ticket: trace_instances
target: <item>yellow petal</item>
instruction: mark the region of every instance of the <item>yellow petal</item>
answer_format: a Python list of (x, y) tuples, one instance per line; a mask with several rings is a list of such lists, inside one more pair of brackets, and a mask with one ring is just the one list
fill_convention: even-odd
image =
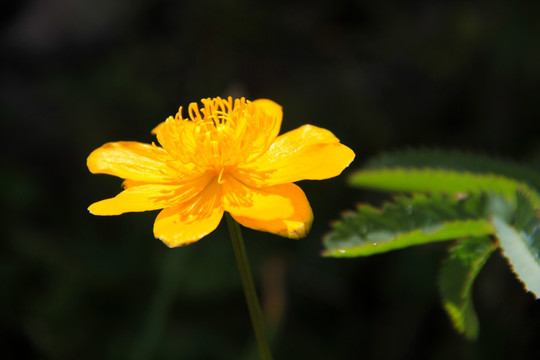
[(142, 185), (130, 187), (123, 191), (114, 198), (106, 199), (92, 204), (88, 209), (93, 215), (119, 215), (128, 212), (137, 212), (148, 211), (165, 208), (174, 196), (175, 192), (178, 188), (178, 185), (158, 184), (145, 184)]
[(298, 195), (299, 188), (291, 184), (287, 184), (261, 188), (253, 188), (243, 184), (230, 175), (224, 178), (224, 194), (223, 201), (224, 209), (234, 216), (246, 216), (262, 220), (271, 220), (275, 219), (286, 218), (294, 214), (294, 206), (293, 201)]
[(283, 111), (281, 106), (275, 102), (271, 100), (267, 99), (258, 99), (253, 101), (253, 103), (257, 108), (262, 110), (268, 115), (275, 119), (272, 123), (272, 127), (265, 130), (264, 136), (273, 139), (277, 137), (280, 131), (283, 115)]
[(280, 136), (276, 139), (267, 152), (248, 165), (240, 168), (236, 175), (244, 181), (259, 186), (267, 186), (305, 180), (320, 180), (337, 176), (351, 163), (355, 156), (354, 152), (346, 146), (340, 143), (338, 139), (329, 131), (312, 125), (305, 125)]
[(119, 215), (128, 212), (135, 212), (148, 211), (171, 207), (189, 200), (199, 195), (207, 186), (212, 179), (210, 176), (206, 176), (193, 179), (189, 181), (165, 184), (154, 183), (150, 184), (127, 180), (124, 183), (125, 190), (113, 198), (102, 200), (91, 205), (88, 210), (95, 215)]
[(285, 237), (297, 239), (305, 237), (308, 233), (311, 227), (313, 220), (313, 214), (308, 201), (303, 191), (297, 186), (293, 184), (280, 185), (280, 187), (287, 187), (286, 191), (289, 196), (293, 206), (294, 211), (292, 215), (267, 221), (263, 218), (258, 218), (252, 215), (240, 215), (231, 213), (234, 219), (244, 226), (255, 230), (273, 233)]
[(87, 159), (87, 166), (92, 173), (97, 173), (113, 175), (121, 178), (139, 181), (154, 182), (163, 182), (168, 181), (176, 176), (176, 172), (164, 163), (170, 158), (167, 152), (163, 149), (152, 145), (135, 142), (115, 142), (108, 143), (93, 151)]
[(157, 126), (152, 130), (152, 134), (155, 134), (161, 146), (168, 152), (177, 156), (183, 157), (182, 160), (187, 163), (189, 162), (189, 157), (182, 156), (187, 152), (190, 153), (196, 148), (195, 139), (193, 135), (195, 130), (195, 126), (194, 121), (182, 119), (181, 116), (177, 115), (176, 119), (171, 116)]
[(154, 224), (154, 236), (164, 242), (167, 246), (172, 247), (182, 246), (197, 241), (215, 229), (220, 223), (224, 211), (221, 205), (221, 187), (216, 183), (212, 183), (199, 195), (177, 206), (162, 210), (157, 217)]

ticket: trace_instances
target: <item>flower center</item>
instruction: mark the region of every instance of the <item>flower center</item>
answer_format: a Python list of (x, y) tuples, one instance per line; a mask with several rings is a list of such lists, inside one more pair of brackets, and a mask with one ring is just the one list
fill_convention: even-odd
[(278, 119), (267, 113), (261, 106), (257, 106), (244, 98), (238, 99), (229, 98), (224, 99), (218, 98), (201, 99), (202, 107), (197, 103), (191, 103), (188, 108), (188, 118), (182, 117), (182, 106), (175, 117), (169, 117), (163, 126), (157, 130), (158, 139), (170, 154), (179, 164), (179, 173), (188, 168), (211, 174), (216, 177), (217, 183), (222, 183), (227, 179), (227, 174), (233, 171), (240, 165), (248, 164), (267, 151), (276, 136), (275, 129), (279, 127)]
[(209, 167), (219, 172), (219, 182), (223, 179), (224, 168), (234, 167), (241, 163), (249, 162), (268, 149), (269, 142), (264, 130), (269, 121), (276, 121), (255, 107), (252, 103), (243, 98), (234, 100), (230, 97), (226, 99), (217, 98), (201, 100), (204, 107), (200, 109), (197, 103), (190, 103), (188, 110), (190, 120), (195, 124), (194, 135), (197, 151), (196, 156)]

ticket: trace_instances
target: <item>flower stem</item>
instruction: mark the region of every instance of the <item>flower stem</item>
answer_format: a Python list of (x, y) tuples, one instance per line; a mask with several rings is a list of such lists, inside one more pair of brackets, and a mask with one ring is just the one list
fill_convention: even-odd
[(248, 261), (244, 243), (239, 224), (235, 221), (229, 213), (226, 213), (227, 222), (241, 279), (245, 296), (249, 311), (258, 347), (261, 360), (271, 360), (272, 358), (266, 334), (265, 324), (262, 312), (259, 303), (252, 277)]

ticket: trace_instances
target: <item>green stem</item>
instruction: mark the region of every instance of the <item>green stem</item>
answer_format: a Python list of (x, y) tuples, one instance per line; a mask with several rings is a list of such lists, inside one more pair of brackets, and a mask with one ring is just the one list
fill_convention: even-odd
[(248, 261), (244, 243), (239, 224), (235, 221), (229, 213), (226, 213), (226, 217), (230, 235), (234, 250), (238, 268), (243, 286), (243, 288), (258, 346), (260, 357), (261, 360), (271, 360), (272, 358), (266, 334), (265, 324), (262, 312), (259, 303), (252, 277)]

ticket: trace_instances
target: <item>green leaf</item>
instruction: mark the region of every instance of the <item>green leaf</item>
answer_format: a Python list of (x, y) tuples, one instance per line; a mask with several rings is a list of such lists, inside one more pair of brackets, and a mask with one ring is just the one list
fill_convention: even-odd
[(364, 167), (368, 169), (393, 168), (428, 168), (464, 172), (490, 174), (496, 174), (516, 179), (527, 184), (538, 191), (540, 191), (540, 172), (536, 171), (530, 166), (519, 165), (513, 162), (482, 155), (478, 155), (468, 154), (456, 151), (445, 151), (433, 149), (411, 149), (390, 153), (385, 153), (375, 158)]
[(516, 214), (513, 227), (506, 221), (498, 217), (494, 217), (493, 224), (496, 230), (496, 235), (500, 242), (500, 246), (504, 256), (508, 259), (512, 269), (525, 286), (526, 290), (531, 291), (537, 298), (540, 297), (540, 220), (538, 209), (533, 204), (530, 195), (522, 192), (518, 192)]
[(454, 193), (453, 194), (459, 193), (482, 192), (482, 191), (493, 192), (505, 195), (509, 199), (514, 199), (517, 189), (523, 189), (531, 194), (532, 201), (536, 204), (540, 204), (540, 195), (529, 188), (526, 184), (510, 178), (491, 174), (477, 174), (444, 170), (426, 169), (382, 168), (384, 169), (365, 170), (359, 171), (353, 174), (350, 179), (350, 183), (355, 186), (380, 190), (402, 192)]
[(456, 329), (470, 339), (473, 340), (477, 338), (479, 325), (472, 301), (472, 286), (477, 275), (491, 254), (497, 247), (493, 240), (485, 236), (480, 237), (473, 237), (459, 241), (450, 249), (448, 258), (441, 268), (439, 275), (439, 288), (444, 306), (450, 317)]
[(367, 205), (359, 206), (357, 211), (345, 214), (342, 220), (334, 224), (332, 232), (325, 237), (324, 244), (325, 248), (324, 256), (347, 257), (365, 256), (385, 252), (410, 246), (465, 237), (493, 234), (494, 230), (489, 220), (494, 196), (485, 194), (472, 194), (468, 196), (460, 197), (444, 195), (435, 195), (429, 196), (418, 194), (411, 197), (397, 197), (394, 203), (388, 203), (380, 210)]

